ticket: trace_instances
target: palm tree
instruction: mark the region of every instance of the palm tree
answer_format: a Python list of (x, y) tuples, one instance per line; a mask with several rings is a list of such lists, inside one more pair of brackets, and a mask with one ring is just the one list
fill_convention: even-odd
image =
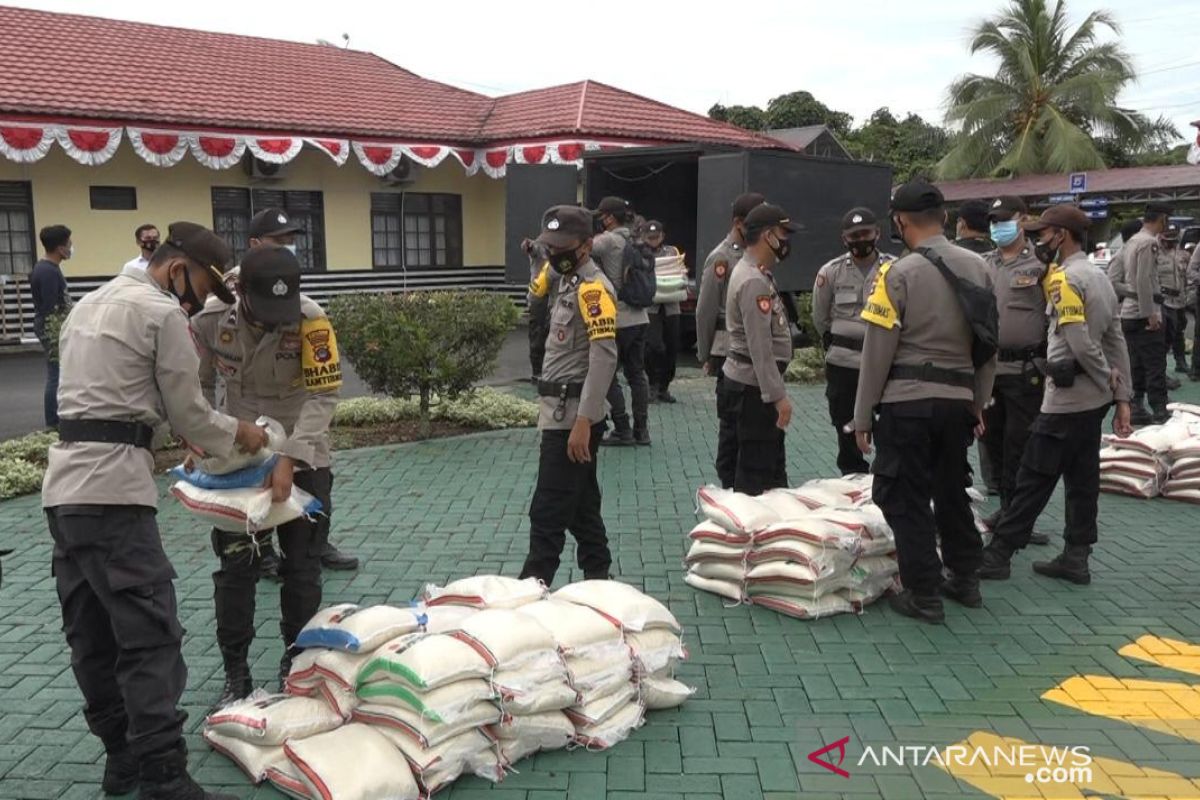
[(1093, 11), (1071, 32), (1064, 0), (1054, 0), (1052, 9), (1046, 0), (1015, 0), (998, 16), (981, 21), (972, 33), (970, 52), (991, 54), (1000, 60), (996, 76), (970, 74), (954, 80), (948, 91), (946, 122), (959, 129), (952, 148), (937, 166), (937, 176), (943, 179), (1077, 171), (1105, 167), (1099, 141), (1121, 150), (1138, 150), (1179, 134), (1165, 118), (1153, 121), (1138, 113), (1117, 106), (1116, 99), (1124, 87), (1136, 78), (1129, 55), (1117, 42), (1099, 42), (1103, 28), (1119, 34), (1120, 27), (1110, 12)]

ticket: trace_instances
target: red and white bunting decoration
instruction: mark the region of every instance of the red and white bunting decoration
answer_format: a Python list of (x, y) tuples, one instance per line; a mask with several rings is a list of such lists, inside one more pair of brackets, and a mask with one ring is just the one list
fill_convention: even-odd
[(0, 154), (12, 161), (19, 163), (33, 163), (45, 157), (55, 139), (55, 126), (37, 126), (0, 123)]
[(121, 140), (123, 131), (121, 127), (110, 128), (64, 126), (55, 128), (55, 135), (59, 144), (69, 157), (81, 164), (88, 166), (94, 166), (103, 164), (110, 160), (116, 152)]
[(187, 135), (190, 149), (194, 157), (203, 165), (215, 170), (227, 169), (236, 165), (241, 161), (247, 147), (246, 138), (242, 136), (212, 133), (192, 133)]
[(184, 134), (177, 132), (144, 129), (129, 127), (126, 131), (135, 152), (144, 160), (152, 165), (160, 167), (171, 167), (179, 163), (186, 156), (189, 146), (187, 138)]
[(304, 142), (329, 156), (337, 166), (345, 165), (350, 153), (350, 144), (348, 140), (342, 139), (320, 138), (305, 138)]
[(405, 155), (415, 162), (426, 167), (436, 167), (450, 155), (451, 147), (437, 145), (407, 145), (402, 148)]
[(480, 151), (481, 167), (487, 176), (498, 179), (506, 175), (506, 166), (512, 155), (512, 148), (506, 147)]
[(473, 176), (479, 172), (481, 160), (479, 156), (479, 151), (472, 149), (454, 149), (453, 154), (463, 167), (468, 177)]
[(266, 163), (275, 164), (286, 164), (293, 160), (299, 153), (303, 146), (304, 140), (300, 137), (247, 137), (246, 144), (254, 157)]
[(351, 144), (355, 153), (363, 167), (376, 176), (382, 177), (388, 174), (398, 166), (404, 154), (403, 149), (400, 145), (377, 143), (365, 143), (356, 141)]

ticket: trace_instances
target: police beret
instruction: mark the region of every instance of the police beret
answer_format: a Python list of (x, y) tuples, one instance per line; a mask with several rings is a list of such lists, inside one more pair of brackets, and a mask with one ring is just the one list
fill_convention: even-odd
[(891, 199), (891, 210), (897, 212), (917, 212), (941, 208), (945, 202), (942, 193), (934, 186), (924, 181), (919, 180), (906, 183), (897, 188)]
[(167, 244), (180, 251), (187, 257), (209, 272), (212, 278), (212, 290), (223, 302), (233, 303), (235, 299), (232, 293), (224, 284), (223, 278), (230, 265), (233, 255), (232, 250), (226, 242), (210, 230), (201, 225), (185, 221), (180, 221), (171, 224), (168, 229)]

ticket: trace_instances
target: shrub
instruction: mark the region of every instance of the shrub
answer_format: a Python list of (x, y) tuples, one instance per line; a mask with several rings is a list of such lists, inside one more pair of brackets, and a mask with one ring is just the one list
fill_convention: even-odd
[(374, 390), (396, 398), (417, 397), (421, 434), (428, 436), (434, 395), (452, 399), (467, 391), (493, 369), (505, 337), (519, 319), (519, 312), (505, 296), (479, 291), (462, 292), (418, 292), (406, 294), (356, 294), (335, 298), (329, 309), (342, 350), (360, 377)]
[(793, 359), (784, 376), (786, 382), (807, 384), (820, 383), (824, 381), (824, 354), (820, 347), (811, 347), (794, 350)]
[[(462, 395), (455, 399), (438, 402), (436, 397), (431, 400), (431, 417), (466, 427), (484, 430), (494, 430), (518, 427), (530, 427), (537, 424), (538, 406), (533, 402), (489, 388), (481, 388)], [(364, 397), (342, 401), (338, 406), (333, 419), (333, 425), (348, 427), (372, 427), (419, 419), (420, 413), (418, 402), (408, 399)]]
[(0, 500), (11, 498), (40, 491), (44, 474), (44, 467), (29, 462), (22, 459), (9, 457), (0, 457)]
[(40, 431), (16, 439), (0, 442), (0, 461), (14, 459), (44, 466), (47, 462), (49, 447), (58, 441), (57, 433), (50, 431)]
[(416, 419), (419, 415), (418, 403), (409, 399), (372, 397), (360, 397), (339, 401), (332, 422), (334, 426), (357, 427), (369, 427)]
[(818, 343), (820, 338), (817, 334), (812, 318), (812, 300), (813, 296), (811, 292), (800, 292), (795, 294), (795, 301), (798, 319), (796, 323), (800, 335), (798, 343), (806, 346)]
[(47, 348), (46, 353), (48, 361), (55, 362), (59, 361), (59, 343), (62, 327), (69, 313), (67, 308), (47, 315), (44, 323)]

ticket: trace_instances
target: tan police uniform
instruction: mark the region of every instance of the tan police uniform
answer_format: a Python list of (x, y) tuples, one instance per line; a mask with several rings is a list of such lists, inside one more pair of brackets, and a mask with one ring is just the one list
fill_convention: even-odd
[(1187, 289), (1186, 268), (1188, 254), (1178, 246), (1178, 234), (1176, 229), (1172, 248), (1160, 244), (1158, 267), (1158, 277), (1163, 297), (1163, 324), (1168, 355), (1173, 355), (1176, 372), (1187, 372), (1186, 351), (1184, 341), (1187, 324)]
[(1129, 351), (1133, 385), (1133, 401), (1136, 413), (1143, 408), (1141, 397), (1145, 396), (1153, 413), (1161, 417), (1165, 416), (1168, 399), (1166, 383), (1166, 343), (1164, 330), (1151, 331), (1148, 327), (1150, 316), (1162, 313), (1158, 266), (1160, 247), (1156, 236), (1143, 228), (1122, 249), (1127, 283), (1132, 294), (1122, 302), (1120, 312), (1121, 323)]

